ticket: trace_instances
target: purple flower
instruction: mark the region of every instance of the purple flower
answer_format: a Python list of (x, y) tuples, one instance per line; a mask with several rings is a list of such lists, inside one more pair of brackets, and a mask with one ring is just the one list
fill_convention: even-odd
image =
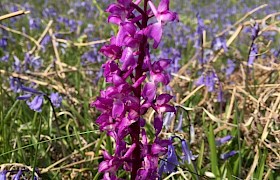
[(18, 78), (12, 78), (11, 76), (10, 81), (10, 86), (11, 90), (12, 90), (16, 93), (20, 92), (21, 88), (21, 86), (20, 82)]
[(51, 93), (50, 97), (51, 101), (55, 108), (56, 106), (56, 108), (60, 107), (62, 102), (62, 97), (58, 94), (60, 93)]
[(220, 146), (226, 143), (232, 139), (233, 137), (231, 135), (227, 135), (227, 136), (220, 138), (219, 138), (215, 140), (217, 146)]
[(42, 13), (44, 17), (48, 18), (51, 17), (56, 17), (57, 15), (57, 13), (55, 9), (51, 7), (46, 7), (48, 8), (44, 8)]
[(179, 165), (179, 162), (175, 151), (175, 147), (171, 144), (169, 146), (168, 144), (168, 149), (167, 156), (165, 160), (161, 160), (159, 167), (159, 174), (161, 177), (162, 173), (169, 173), (174, 172), (175, 168)]
[(37, 95), (37, 97), (36, 95), (32, 101), (26, 101), (26, 102), (30, 109), (34, 110), (35, 111), (40, 112), (42, 111), (41, 108), (43, 104), (44, 99), (43, 96), (44, 95)]
[(19, 100), (26, 100), (30, 99), (32, 95), (30, 94), (26, 94), (22, 95), (16, 98)]
[(30, 18), (29, 21), (29, 26), (31, 30), (38, 29), (40, 29), (41, 22), (39, 18)]
[(216, 91), (217, 91), (217, 102), (225, 102), (226, 100), (224, 98), (224, 93), (220, 84), (219, 87)]
[(185, 140), (181, 140), (182, 148), (183, 156), (181, 157), (183, 161), (183, 164), (186, 160), (188, 163), (189, 164), (191, 164), (191, 161), (196, 159), (196, 156), (193, 155), (191, 150), (190, 150), (188, 145), (186, 141)]
[[(159, 156), (165, 155), (169, 148), (168, 159), (173, 161), (176, 156), (174, 147), (167, 147), (171, 144), (169, 140), (160, 140), (159, 135), (163, 126), (163, 118), (165, 113), (171, 112), (175, 112), (175, 108), (168, 103), (174, 97), (165, 93), (157, 95), (157, 87), (161, 82), (165, 87), (169, 82), (170, 76), (166, 71), (171, 61), (168, 59), (161, 59), (152, 62), (148, 42), (148, 37), (154, 40), (154, 48), (158, 47), (162, 34), (162, 28), (167, 22), (177, 20), (178, 17), (176, 13), (169, 11), (169, 0), (161, 0), (157, 9), (151, 1), (144, 1), (145, 8), (141, 8), (141, 0), (119, 0), (115, 3), (111, 4), (106, 10), (109, 14), (108, 21), (119, 26), (118, 33), (110, 39), (110, 44), (102, 47), (100, 51), (109, 59), (103, 65), (103, 74), (108, 85), (106, 89), (101, 91), (99, 97), (90, 104), (100, 111), (101, 114), (96, 121), (101, 131), (104, 131), (116, 141), (116, 148), (113, 156), (103, 152), (104, 160), (99, 166), (99, 172), (104, 172), (104, 179), (116, 179), (116, 172), (122, 166), (124, 170), (131, 172), (131, 179), (143, 180), (148, 179), (154, 180), (159, 177), (158, 170), (158, 166)], [(153, 140), (148, 141), (145, 130), (146, 123), (143, 115), (152, 108), (156, 111), (153, 124), (155, 133)], [(152, 12), (158, 22), (152, 23), (148, 22), (152, 16)], [(130, 135), (132, 145), (130, 145), (123, 139)]]
[(44, 53), (46, 49), (46, 45), (51, 41), (51, 37), (48, 35), (46, 35), (43, 39), (41, 43), (41, 44), (43, 51)]
[(223, 48), (225, 53), (226, 52), (228, 51), (228, 48), (226, 44), (226, 39), (222, 37), (219, 37), (215, 38), (212, 42), (212, 47), (214, 51), (215, 51), (219, 50)]
[(201, 17), (199, 13), (196, 14), (197, 21), (197, 25), (198, 23), (196, 31), (197, 34), (202, 35), (204, 29), (205, 30), (206, 29), (204, 23), (204, 21)]
[(172, 112), (169, 112), (165, 113), (165, 115), (163, 119), (163, 125), (166, 129), (170, 128), (172, 119), (173, 119), (174, 115), (174, 113)]
[(234, 72), (236, 64), (235, 66), (235, 64), (231, 59), (227, 59), (227, 65), (226, 72), (226, 76), (228, 76), (232, 74)]
[(113, 44), (109, 45), (106, 45), (101, 48), (100, 52), (102, 53), (109, 58), (113, 60), (121, 58), (122, 51), (121, 47), (117, 46)]
[(255, 23), (254, 27), (252, 29), (252, 34), (251, 38), (253, 41), (258, 37), (259, 29), (260, 31), (259, 24), (258, 23)]
[(21, 63), (17, 56), (14, 55), (14, 60), (13, 67), (14, 71), (19, 72), (21, 71)]
[(172, 144), (168, 146), (167, 159), (165, 160), (167, 160), (165, 168), (166, 172), (169, 173), (173, 172), (176, 167), (179, 163), (176, 153), (175, 148)]
[(0, 47), (4, 49), (6, 49), (6, 48), (8, 45), (8, 38), (6, 37), (2, 37), (0, 40)]
[[(25, 100), (27, 105), (28, 105), (30, 109), (35, 110), (33, 111), (41, 112), (41, 108), (43, 104), (44, 98), (44, 97), (46, 94), (35, 89), (30, 87), (27, 87), (21, 84), (20, 81), (18, 81), (20, 88), (21, 91), (26, 92), (28, 93), (21, 96), (17, 97), (18, 100)], [(31, 95), (36, 95), (33, 99), (31, 102), (30, 99), (33, 96)]]
[(83, 60), (82, 62), (84, 65), (86, 61), (90, 62), (91, 63), (101, 62), (101, 58), (99, 54), (98, 53), (96, 48), (93, 49), (93, 50), (86, 52), (82, 55), (81, 59)]
[(37, 90), (33, 88), (24, 86), (25, 85), (20, 84), (20, 88), (23, 92), (27, 92), (33, 94), (42, 95), (46, 95), (44, 93)]
[(253, 65), (254, 62), (257, 57), (258, 52), (258, 48), (256, 44), (253, 44), (250, 50), (249, 56), (248, 63), (249, 66)]
[[(202, 41), (203, 32), (205, 29), (205, 27), (204, 22), (199, 13), (196, 14), (197, 22), (197, 26), (195, 34), (196, 38), (196, 40), (194, 46), (197, 50), (198, 51), (202, 44), (201, 45)], [(203, 58), (202, 56), (201, 58)]]
[(226, 160), (231, 157), (237, 154), (239, 152), (234, 150), (229, 152), (228, 152), (220, 155), (220, 157), (222, 160)]
[(177, 121), (179, 121), (177, 127), (176, 126), (175, 131), (183, 132), (182, 128), (183, 122), (183, 116), (182, 112), (179, 116), (179, 120)]
[(118, 0), (118, 3), (113, 3), (107, 7), (106, 12), (109, 12), (110, 14), (108, 18), (108, 22), (113, 23), (119, 25), (120, 23), (125, 21), (127, 17), (128, 13), (128, 12), (130, 9), (130, 3), (133, 1), (131, 0)]
[(166, 85), (170, 82), (170, 78), (169, 74), (164, 70), (168, 67), (171, 62), (171, 60), (167, 59), (159, 59), (159, 60), (154, 62), (150, 68), (150, 73), (152, 81), (154, 81), (156, 83), (160, 83), (160, 82)]
[(92, 24), (87, 24), (87, 26), (84, 30), (83, 32), (86, 34), (90, 34), (93, 33), (94, 29), (94, 25)]
[(39, 56), (35, 57), (29, 54), (30, 53), (25, 53), (24, 63), (25, 69), (26, 72), (29, 68), (33, 68), (36, 72), (37, 71), (41, 68), (42, 64), (42, 60)]
[(157, 48), (161, 39), (162, 35), (162, 25), (163, 25), (168, 22), (173, 21), (179, 21), (179, 19), (177, 13), (169, 11), (169, 0), (161, 0), (157, 9), (154, 4), (150, 1), (148, 1), (149, 4), (153, 13), (157, 20), (157, 22), (148, 26), (145, 33), (146, 35), (154, 40), (153, 48)]
[(6, 176), (7, 172), (6, 170), (2, 171), (0, 173), (0, 180), (6, 180)]
[(22, 170), (19, 170), (17, 174), (13, 177), (13, 180), (20, 180), (20, 178), (22, 174)]
[(215, 88), (215, 83), (217, 80), (217, 76), (215, 72), (213, 71), (208, 71), (208, 72), (204, 74), (204, 73), (197, 79), (196, 84), (197, 86), (204, 85), (207, 87), (209, 92), (213, 92)]
[(0, 63), (1, 61), (4, 62), (8, 62), (10, 56), (9, 53), (5, 53), (5, 55), (0, 58)]

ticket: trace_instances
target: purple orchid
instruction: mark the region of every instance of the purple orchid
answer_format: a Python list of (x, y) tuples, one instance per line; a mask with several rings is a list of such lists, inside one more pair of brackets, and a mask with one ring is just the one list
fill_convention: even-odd
[[(99, 51), (109, 59), (102, 66), (106, 82), (110, 84), (107, 89), (100, 92), (100, 96), (90, 105), (98, 109), (101, 113), (96, 122), (99, 126), (101, 131), (106, 131), (108, 135), (114, 138), (116, 142), (115, 154), (109, 155), (106, 150), (103, 152), (104, 160), (99, 166), (99, 171), (104, 173), (104, 179), (118, 179), (116, 175), (117, 170), (122, 167), (127, 171), (131, 171), (131, 180), (157, 179), (159, 177), (158, 168), (159, 157), (166, 153), (170, 144), (170, 140), (160, 140), (159, 135), (163, 126), (163, 118), (165, 113), (175, 112), (175, 108), (168, 103), (173, 97), (168, 94), (164, 94), (157, 95), (157, 86), (160, 84), (167, 85), (170, 80), (169, 74), (165, 71), (170, 64), (171, 60), (167, 59), (161, 59), (151, 62), (148, 38), (151, 38), (154, 42), (153, 48), (157, 48), (161, 39), (163, 26), (168, 22), (178, 20), (178, 14), (169, 10), (169, 0), (161, 0), (157, 8), (151, 1), (147, 0), (143, 3), (139, 0), (132, 2), (132, 0), (119, 0), (111, 5), (105, 10), (109, 13), (108, 22), (118, 25), (119, 29), (117, 34), (111, 38), (109, 45), (104, 45)], [(153, 141), (148, 141), (144, 127), (146, 123), (142, 116), (151, 108), (156, 111), (153, 122), (155, 133), (155, 137)], [(123, 139), (128, 136), (131, 136), (132, 144), (128, 144)], [(148, 21), (155, 16), (157, 21), (152, 23)], [(139, 7), (142, 3), (144, 8)]]
[(161, 0), (157, 9), (154, 4), (150, 1), (148, 1), (149, 4), (153, 13), (157, 20), (157, 22), (150, 25), (148, 27), (146, 31), (146, 35), (154, 40), (153, 48), (157, 48), (161, 39), (163, 31), (161, 26), (168, 22), (173, 21), (179, 21), (179, 19), (177, 13), (170, 11), (169, 10), (169, 0)]

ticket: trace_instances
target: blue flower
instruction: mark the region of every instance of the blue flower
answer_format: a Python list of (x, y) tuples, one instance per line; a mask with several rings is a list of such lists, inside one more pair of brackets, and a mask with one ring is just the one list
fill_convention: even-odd
[(8, 62), (9, 57), (9, 53), (5, 53), (5, 55), (0, 58), (0, 63), (1, 61), (4, 62)]
[(20, 82), (18, 78), (12, 78), (14, 77), (10, 78), (10, 86), (11, 90), (12, 90), (16, 93), (20, 92), (21, 88), (20, 89), (21, 85)]
[(217, 92), (217, 102), (225, 102), (226, 101), (224, 97), (224, 95), (221, 84), (220, 84), (218, 89)]
[(4, 49), (7, 47), (8, 43), (7, 40), (9, 39), (6, 37), (2, 37), (0, 40), (0, 47)]
[(250, 50), (248, 62), (248, 65), (251, 66), (254, 62), (257, 57), (258, 52), (258, 48), (256, 44), (253, 44), (253, 45)]
[(222, 37), (218, 37), (216, 38), (212, 41), (212, 45), (211, 45), (214, 51), (217, 51), (223, 48), (225, 53), (226, 52), (228, 51), (228, 48), (226, 44), (226, 39)]
[(6, 170), (2, 171), (0, 173), (0, 180), (6, 180), (6, 176), (7, 172)]
[(37, 57), (31, 55), (28, 53), (25, 54), (24, 63), (25, 67), (25, 71), (29, 69), (29, 68), (33, 68), (36, 72), (37, 71), (41, 68), (42, 64), (42, 60), (39, 56), (35, 56)]
[(34, 110), (35, 111), (40, 112), (42, 111), (41, 106), (42, 108), (43, 102), (44, 100), (43, 95), (37, 95), (37, 97), (36, 95), (32, 101), (28, 101), (26, 102), (30, 109)]
[(167, 172), (169, 173), (174, 171), (174, 170), (179, 163), (177, 157), (175, 149), (173, 145), (171, 144), (172, 145), (168, 145), (167, 159), (167, 163), (165, 167)]
[(166, 111), (165, 116), (163, 119), (163, 125), (166, 129), (170, 128), (171, 122), (174, 116), (174, 113), (172, 112), (167, 112)]
[(182, 112), (179, 116), (179, 121), (177, 127), (176, 126), (175, 131), (183, 132), (182, 128), (183, 122), (183, 116)]
[(59, 94), (60, 93), (51, 93), (50, 97), (51, 101), (55, 108), (56, 107), (57, 108), (61, 106), (62, 98)]
[(237, 154), (239, 152), (234, 150), (229, 152), (228, 152), (220, 155), (220, 157), (222, 160), (226, 160), (231, 157)]
[(213, 71), (208, 71), (205, 75), (204, 73), (197, 79), (196, 84), (197, 86), (204, 85), (208, 88), (208, 92), (213, 92), (215, 88), (215, 81), (217, 81), (217, 76), (215, 72)]
[(194, 156), (189, 148), (189, 147), (186, 141), (185, 140), (181, 140), (182, 148), (183, 156), (181, 157), (183, 161), (183, 164), (186, 160), (188, 163), (189, 164), (191, 164), (191, 161), (196, 159), (196, 156)]
[(21, 63), (17, 56), (14, 56), (14, 60), (15, 60), (13, 64), (13, 67), (14, 71), (19, 72), (21, 71)]
[(232, 60), (228, 59), (227, 61), (226, 76), (228, 76), (232, 74), (235, 69), (236, 64), (235, 66), (235, 64)]
[(220, 138), (219, 138), (215, 140), (216, 146), (220, 146), (231, 140), (233, 137), (231, 135), (227, 135), (227, 136)]
[(13, 177), (13, 180), (20, 180), (20, 178), (22, 174), (22, 170), (19, 170), (17, 174)]
[(40, 29), (41, 22), (39, 18), (30, 18), (29, 21), (29, 26), (31, 30), (36, 29)]
[(44, 93), (37, 90), (33, 88), (24, 86), (25, 85), (21, 85), (20, 87), (22, 91), (34, 94), (41, 95), (46, 95)]
[(169, 173), (174, 172), (174, 170), (179, 164), (179, 163), (175, 150), (174, 146), (171, 143), (169, 146), (168, 144), (168, 149), (167, 156), (165, 160), (161, 160), (160, 162), (159, 169), (159, 174), (161, 177), (162, 173)]
[(259, 29), (259, 24), (257, 23), (255, 23), (254, 27), (252, 29), (252, 34), (251, 38), (253, 41), (257, 38), (260, 28)]
[(32, 101), (26, 101), (26, 102), (30, 109), (35, 110), (33, 111), (41, 112), (41, 108), (43, 103), (44, 97), (45, 94), (32, 88), (21, 85), (20, 84), (20, 89), (25, 92), (29, 92), (28, 93), (18, 97), (17, 99), (20, 100), (29, 100), (32, 96), (32, 94), (34, 94), (36, 95)]

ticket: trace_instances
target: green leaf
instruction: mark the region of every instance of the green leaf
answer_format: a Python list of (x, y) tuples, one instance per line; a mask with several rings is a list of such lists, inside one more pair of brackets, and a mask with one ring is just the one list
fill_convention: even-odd
[(210, 124), (209, 128), (208, 137), (208, 141), (210, 149), (210, 153), (211, 169), (212, 173), (214, 173), (216, 177), (219, 177), (220, 176), (218, 164), (218, 160), (216, 148), (214, 133), (212, 124)]

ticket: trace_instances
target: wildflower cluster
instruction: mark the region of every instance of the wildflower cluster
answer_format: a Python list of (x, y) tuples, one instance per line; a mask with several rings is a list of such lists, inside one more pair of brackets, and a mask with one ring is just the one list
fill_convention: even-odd
[[(157, 48), (161, 40), (163, 31), (163, 27), (167, 22), (174, 21), (178, 21), (178, 14), (169, 10), (169, 0), (161, 0), (157, 8), (152, 1), (144, 0), (142, 9), (140, 6), (142, 0), (119, 0), (109, 6), (106, 11), (110, 13), (108, 21), (119, 26), (119, 30), (116, 36), (111, 37), (110, 44), (102, 47), (100, 51), (108, 58), (107, 62), (103, 64), (104, 76), (106, 80), (110, 85), (106, 90), (102, 90), (100, 96), (90, 104), (102, 112), (96, 121), (102, 131), (106, 131), (108, 135), (115, 139), (116, 145), (115, 153), (111, 156), (105, 149), (103, 153), (104, 161), (99, 164), (99, 172), (105, 173), (103, 179), (117, 179), (116, 172), (121, 166), (127, 171), (131, 172), (131, 179), (155, 179), (159, 177), (158, 170), (158, 166), (159, 156), (164, 155), (168, 150), (171, 140), (161, 140), (158, 135), (162, 131), (164, 112), (175, 112), (175, 108), (167, 103), (173, 98), (168, 94), (163, 94), (157, 95), (157, 87), (159, 84), (168, 85), (170, 77), (165, 70), (169, 65), (171, 60), (161, 58), (157, 60), (151, 59), (148, 39), (153, 40), (153, 48)], [(155, 132), (155, 136), (153, 141), (149, 142), (144, 128), (145, 124), (145, 120), (143, 116), (150, 108), (154, 109), (155, 113), (153, 124)], [(151, 19), (155, 19), (154, 21), (150, 22)], [(128, 142), (131, 136), (131, 142)]]

